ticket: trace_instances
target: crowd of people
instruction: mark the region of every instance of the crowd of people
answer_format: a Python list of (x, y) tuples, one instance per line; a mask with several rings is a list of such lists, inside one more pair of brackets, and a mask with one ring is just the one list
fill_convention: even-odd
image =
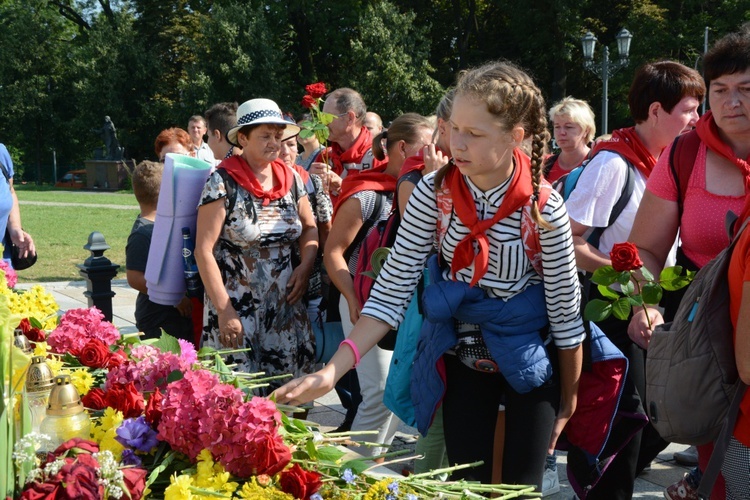
[[(154, 151), (162, 162), (169, 152), (204, 159), (215, 167), (198, 199), (195, 257), (206, 290), (200, 343), (217, 348), (247, 349), (228, 355), (240, 370), (272, 376), (264, 395), (275, 391), (278, 402), (304, 405), (336, 388), (348, 413), (340, 430), (372, 430), (358, 452), (378, 460), (391, 442), (400, 420), (382, 401), (394, 352), (377, 344), (399, 326), (415, 293), (422, 302), (424, 323), (413, 351), (411, 394), (424, 462), (417, 470), (482, 461), (482, 465), (453, 472), (454, 479), (536, 485), (545, 495), (556, 491), (555, 449), (580, 404), (579, 385), (585, 356), (587, 329), (581, 316), (582, 304), (598, 295), (596, 288), (582, 287), (581, 276), (611, 263), (609, 253), (616, 243), (632, 241), (652, 274), (676, 262), (691, 271), (702, 268), (731, 242), (724, 220), (728, 210), (745, 219), (750, 215), (750, 26), (719, 40), (703, 58), (703, 74), (674, 61), (649, 62), (636, 70), (627, 100), (634, 125), (597, 138), (593, 111), (586, 102), (569, 96), (549, 108), (531, 76), (510, 62), (494, 62), (462, 72), (430, 118), (408, 112), (384, 124), (355, 90), (341, 87), (324, 96), (322, 111), (330, 116), (328, 145), (299, 130), (307, 115), (295, 120), (270, 99), (254, 98), (242, 104), (220, 103), (189, 119), (188, 131), (168, 128), (158, 136)], [(618, 409), (636, 418), (616, 420), (610, 435), (620, 443), (601, 468), (572, 441), (568, 447), (568, 466), (580, 498), (632, 498), (636, 478), (667, 445), (645, 417), (645, 366), (652, 329), (675, 315), (680, 293), (668, 293), (661, 306), (637, 311), (626, 320), (608, 318), (597, 325), (629, 363)], [(142, 211), (128, 243), (128, 281), (141, 292), (136, 313), (139, 328), (150, 335), (159, 328), (188, 339), (189, 302), (165, 311), (150, 305), (143, 275), (161, 172), (159, 162), (143, 162), (135, 171), (133, 185)], [(730, 283), (738, 372), (745, 382), (750, 381), (750, 255), (750, 233), (743, 233), (733, 255)], [(713, 498), (750, 498), (750, 394), (745, 399)], [(353, 284), (363, 239), (396, 212), (401, 217), (394, 243), (365, 303), (360, 303)], [(332, 358), (321, 367), (316, 361), (315, 338), (325, 314), (335, 309), (340, 314), (345, 338)], [(699, 467), (664, 492), (667, 499), (693, 498), (713, 447), (699, 446)], [(574, 187), (566, 194), (556, 191), (571, 171), (583, 165)], [(696, 151), (687, 163), (676, 165), (670, 153), (679, 146)], [(711, 109), (700, 117), (698, 111), (706, 95)], [(556, 152), (548, 154), (552, 130)]]

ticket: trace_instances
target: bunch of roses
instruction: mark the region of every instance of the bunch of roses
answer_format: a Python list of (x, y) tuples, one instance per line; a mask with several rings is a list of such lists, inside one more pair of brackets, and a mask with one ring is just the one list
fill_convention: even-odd
[(133, 381), (137, 389), (141, 391), (152, 391), (158, 388), (165, 389), (168, 377), (174, 371), (186, 372), (191, 370), (193, 365), (197, 360), (197, 354), (193, 345), (185, 340), (179, 339), (181, 351), (179, 355), (168, 351), (162, 351), (150, 345), (138, 345), (132, 348), (128, 360), (115, 368), (111, 368), (107, 376), (105, 388), (115, 384), (126, 384)]
[(291, 451), (278, 433), (280, 415), (272, 402), (261, 398), (254, 398), (244, 403), (241, 390), (225, 384), (221, 384), (216, 376), (204, 370), (186, 372), (183, 379), (169, 384), (163, 403), (158, 438), (167, 442), (174, 450), (182, 452), (194, 462), (203, 449), (209, 450), (214, 458), (225, 467), (227, 471), (240, 478), (261, 474), (272, 475), (282, 470), (291, 461)]
[(35, 343), (40, 342), (44, 342), (46, 339), (46, 335), (43, 329), (34, 327), (31, 323), (28, 318), (23, 318), (20, 322), (17, 328), (21, 330), (28, 340)]
[(0, 258), (0, 271), (2, 271), (5, 277), (5, 282), (7, 287), (11, 289), (15, 287), (18, 277), (16, 271), (4, 260)]
[(104, 315), (95, 307), (69, 310), (61, 316), (58, 326), (49, 334), (47, 341), (53, 353), (62, 354), (69, 353), (75, 356), (79, 356), (82, 349), (90, 339), (98, 339), (106, 345), (114, 345), (120, 338), (120, 334), (114, 325), (104, 320)]
[(93, 388), (82, 398), (82, 402), (85, 407), (94, 410), (101, 410), (109, 407), (122, 412), (125, 418), (133, 418), (143, 415), (145, 408), (145, 404), (143, 394), (136, 389), (135, 385), (132, 381), (125, 384), (120, 384), (116, 383), (112, 384), (105, 390), (98, 388)]
[(146, 470), (137, 468), (119, 469), (110, 452), (100, 452), (96, 443), (78, 438), (75, 438), (64, 443), (48, 456), (47, 460), (41, 468), (32, 470), (28, 478), (20, 498), (28, 500), (77, 499), (93, 500), (128, 497), (132, 500), (142, 499), (145, 486)]
[(305, 91), (308, 93), (303, 97), (301, 105), (306, 108), (311, 109), (319, 106), (320, 99), (325, 95), (327, 91), (325, 83), (321, 82), (310, 84), (305, 87)]
[(127, 355), (121, 350), (111, 352), (107, 344), (96, 338), (94, 338), (85, 343), (78, 354), (78, 359), (82, 365), (95, 369), (104, 368), (112, 369), (117, 367), (127, 361)]

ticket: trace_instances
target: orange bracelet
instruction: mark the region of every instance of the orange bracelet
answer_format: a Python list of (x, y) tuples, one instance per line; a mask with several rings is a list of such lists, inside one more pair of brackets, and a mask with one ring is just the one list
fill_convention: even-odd
[(339, 348), (343, 345), (348, 345), (351, 349), (352, 350), (355, 357), (355, 362), (353, 368), (355, 368), (359, 365), (361, 358), (359, 351), (356, 345), (353, 341), (349, 339), (346, 339), (341, 342)]

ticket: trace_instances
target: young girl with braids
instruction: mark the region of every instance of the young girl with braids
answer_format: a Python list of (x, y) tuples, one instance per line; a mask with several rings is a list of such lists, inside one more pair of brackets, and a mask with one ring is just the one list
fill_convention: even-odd
[[(454, 161), (435, 173), (424, 176), (410, 196), (396, 241), (354, 329), (326, 367), (314, 374), (294, 380), (275, 392), (279, 401), (297, 404), (322, 396), (389, 330), (400, 323), (431, 249), (437, 247), (437, 254), (429, 261), (432, 283), (425, 291), (425, 321), (414, 362), (411, 391), (420, 432), (425, 434), (435, 410), (442, 405), (448, 459), (452, 464), (484, 461), (484, 465), (455, 472), (453, 476), (491, 483), (494, 433), (499, 404), (504, 401), (506, 412), (506, 433), (502, 480), (506, 483), (541, 485), (546, 458), (575, 409), (582, 359), (581, 343), (585, 335), (580, 313), (580, 299), (571, 232), (563, 201), (541, 178), (543, 148), (548, 138), (545, 105), (540, 91), (529, 76), (509, 62), (495, 62), (463, 73), (457, 85), (450, 120), (451, 131), (450, 148)], [(522, 240), (524, 222), (536, 229), (541, 250), (531, 258), (524, 247), (534, 242)], [(518, 148), (526, 137), (532, 138), (532, 159)]]

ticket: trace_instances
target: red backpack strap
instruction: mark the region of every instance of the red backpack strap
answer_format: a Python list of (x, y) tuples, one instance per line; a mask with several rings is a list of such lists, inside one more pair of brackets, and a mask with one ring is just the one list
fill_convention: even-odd
[(695, 161), (701, 142), (697, 132), (693, 131), (678, 136), (673, 142), (670, 150), (669, 163), (671, 173), (677, 188), (677, 200), (680, 218), (682, 216), (684, 205), (684, 201), (686, 194), (690, 177), (692, 173)]
[[(522, 212), (521, 227), (521, 237), (525, 253), (534, 268), (539, 275), (543, 277), (542, 256), (542, 250), (539, 235), (539, 228), (531, 213), (532, 203), (531, 198), (523, 208)], [(540, 213), (546, 204), (553, 188), (550, 183), (543, 179), (540, 188), (538, 203)]]

